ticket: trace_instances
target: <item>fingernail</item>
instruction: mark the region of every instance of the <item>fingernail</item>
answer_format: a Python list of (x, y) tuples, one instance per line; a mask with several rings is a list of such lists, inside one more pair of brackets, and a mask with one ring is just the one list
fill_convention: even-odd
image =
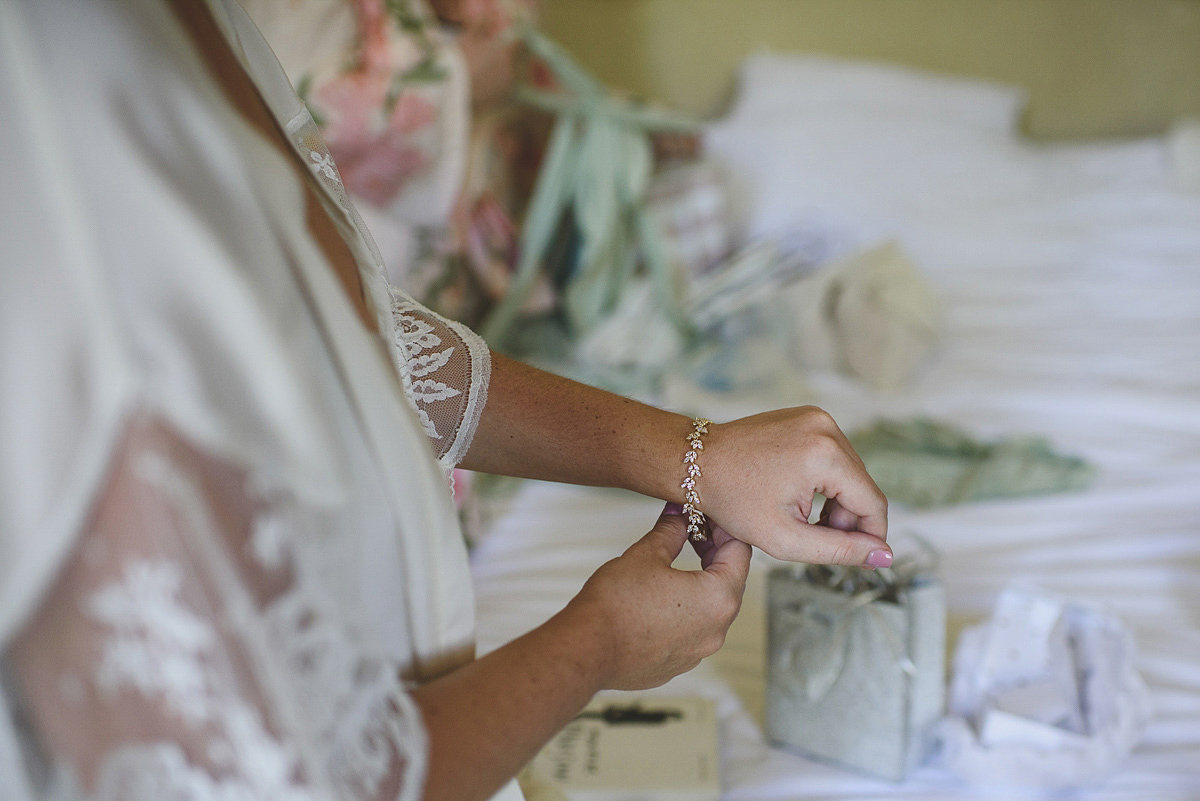
[(882, 549), (874, 549), (868, 555), (865, 564), (870, 567), (890, 567), (893, 562), (893, 555), (890, 550)]
[(662, 514), (667, 515), (683, 515), (683, 506), (669, 501), (665, 506)]

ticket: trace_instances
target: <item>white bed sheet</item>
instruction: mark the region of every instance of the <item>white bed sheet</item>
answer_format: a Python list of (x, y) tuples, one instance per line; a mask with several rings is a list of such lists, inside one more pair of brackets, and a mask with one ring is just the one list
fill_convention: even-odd
[[(987, 437), (1036, 431), (1099, 465), (1101, 477), (1087, 493), (979, 504), (929, 512), (892, 509), (892, 531), (917, 530), (942, 550), (952, 640), (962, 626), (985, 618), (1002, 586), (1016, 578), (1115, 610), (1133, 630), (1140, 650), (1139, 667), (1152, 690), (1157, 714), (1133, 757), (1103, 784), (1068, 796), (1081, 801), (1192, 801), (1200, 798), (1200, 198), (1174, 191), (1161, 140), (1082, 146), (1037, 147), (1021, 142), (1002, 126), (978, 124), (978, 105), (956, 119), (953, 96), (946, 109), (896, 102), (889, 70), (878, 68), (846, 91), (829, 65), (764, 59), (747, 71), (745, 96), (771, 102), (745, 102), (710, 134), (710, 147), (748, 175), (752, 189), (751, 232), (759, 235), (824, 224), (848, 242), (896, 234), (944, 294), (949, 312), (945, 342), (905, 393), (882, 398), (837, 375), (810, 376), (818, 401), (848, 429), (878, 416), (933, 415)], [(658, 503), (626, 493), (529, 483), (474, 555), (482, 651), (492, 649), (546, 620), (578, 590), (592, 570), (643, 534), (659, 512)], [(770, 561), (757, 554), (744, 608), (722, 651), (663, 690), (707, 694), (720, 702), (726, 799), (950, 799), (1058, 797), (965, 787), (935, 768), (922, 769), (901, 786), (870, 780), (767, 747), (760, 732), (765, 642), (764, 578)], [(778, 399), (739, 397), (684, 410), (722, 419), (769, 406)], [(807, 103), (786, 104), (789, 87)], [(872, 94), (892, 96), (891, 104), (871, 103)]]

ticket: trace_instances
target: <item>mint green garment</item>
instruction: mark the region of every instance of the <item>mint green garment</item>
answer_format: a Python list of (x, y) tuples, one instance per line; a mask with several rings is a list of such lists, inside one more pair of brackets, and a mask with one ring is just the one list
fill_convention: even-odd
[(695, 131), (699, 125), (690, 119), (616, 98), (557, 45), (531, 26), (521, 25), (517, 30), (524, 44), (551, 69), (565, 91), (547, 92), (521, 86), (516, 97), (523, 102), (558, 115), (522, 228), (520, 255), (512, 285), (482, 327), (482, 336), (494, 347), (505, 347), (523, 304), (531, 292), (564, 213), (571, 209), (581, 241), (580, 263), (564, 289), (564, 309), (574, 335), (581, 335), (595, 326), (614, 307), (639, 263), (653, 283), (663, 310), (680, 331), (690, 333), (663, 248), (643, 199), (654, 167), (649, 134), (656, 130)]
[(1045, 438), (1033, 436), (1016, 437), (990, 443), (979, 442), (955, 427), (924, 418), (901, 421), (882, 420), (851, 434), (851, 442), (864, 461), (869, 473), (889, 499), (916, 508), (938, 507), (989, 499), (1082, 490), (1091, 485), (1096, 470), (1082, 459), (1056, 453)]

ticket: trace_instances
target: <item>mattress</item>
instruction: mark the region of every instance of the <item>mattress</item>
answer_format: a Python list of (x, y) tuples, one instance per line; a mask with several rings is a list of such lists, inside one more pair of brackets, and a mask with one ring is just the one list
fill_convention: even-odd
[[(807, 374), (811, 397), (699, 396), (683, 410), (720, 420), (788, 402), (817, 402), (848, 429), (878, 417), (933, 416), (987, 438), (1035, 432), (1098, 466), (1099, 478), (1087, 492), (974, 504), (933, 511), (891, 510), (891, 531), (915, 531), (938, 547), (949, 605), (950, 643), (961, 628), (986, 618), (1002, 586), (1017, 579), (1115, 611), (1136, 636), (1139, 669), (1152, 691), (1156, 714), (1137, 750), (1112, 776), (1069, 797), (1086, 801), (1200, 799), (1200, 197), (1177, 189), (1165, 143), (1159, 139), (1034, 147), (1013, 134), (1021, 96), (1011, 90), (884, 67), (764, 55), (745, 66), (739, 104), (708, 132), (708, 148), (745, 179), (745, 235), (784, 238), (794, 230), (823, 230), (834, 246), (846, 248), (896, 236), (942, 293), (948, 312), (944, 340), (905, 391), (884, 397), (839, 374)], [(629, 493), (528, 482), (474, 553), (481, 651), (491, 650), (543, 622), (568, 601), (594, 569), (646, 532), (662, 505)], [(871, 780), (769, 747), (761, 733), (765, 645), (765, 577), (772, 560), (756, 553), (744, 606), (721, 651), (662, 690), (702, 694), (717, 700), (721, 720), (723, 779), (726, 799), (968, 799), (992, 796), (933, 767), (922, 768), (901, 785)], [(1000, 798), (1046, 797), (1012, 790)], [(689, 553), (678, 565), (697, 566)]]

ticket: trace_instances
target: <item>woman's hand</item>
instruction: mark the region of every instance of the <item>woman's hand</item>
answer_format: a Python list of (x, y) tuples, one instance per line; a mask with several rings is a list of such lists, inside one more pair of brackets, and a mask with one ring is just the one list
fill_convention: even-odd
[[(814, 406), (778, 410), (708, 427), (711, 432), (704, 437), (705, 448), (699, 462), (703, 471), (698, 487), (702, 510), (729, 533), (779, 559), (826, 564), (889, 566), (893, 558), (887, 543), (887, 501), (832, 418)], [(808, 523), (816, 493), (828, 498), (817, 525)]]
[(591, 628), (602, 656), (600, 681), (603, 688), (633, 690), (658, 686), (695, 666), (722, 646), (728, 628), (739, 611), (750, 562), (751, 546), (717, 530), (702, 554), (702, 571), (680, 571), (670, 566), (688, 540), (680, 506), (669, 503), (653, 529), (621, 556), (601, 566), (562, 613), (560, 622), (575, 630)]

